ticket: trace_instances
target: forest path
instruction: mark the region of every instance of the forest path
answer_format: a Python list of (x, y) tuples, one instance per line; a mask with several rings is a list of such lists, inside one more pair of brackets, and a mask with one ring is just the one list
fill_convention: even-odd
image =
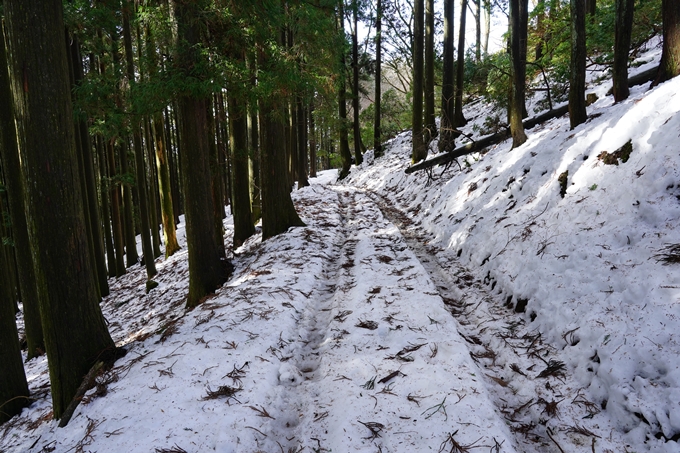
[[(430, 237), (403, 212), (376, 193), (370, 193), (370, 197), (379, 205), (381, 210), (400, 230), (406, 242), (432, 279), (447, 309), (457, 321), (460, 335), (466, 340), (472, 357), (484, 376), (483, 380), (496, 406), (509, 425), (518, 449), (525, 452), (603, 452), (626, 451), (626, 444), (600, 405), (588, 400), (581, 385), (570, 373), (568, 348), (580, 342), (578, 330), (564, 333), (562, 338), (546, 339), (526, 321), (521, 307), (513, 303), (511, 298), (504, 300), (498, 291), (494, 292), (495, 282), (488, 277), (480, 278), (461, 264), (453, 251), (432, 244), (434, 238)], [(595, 354), (590, 372), (600, 363)]]
[(284, 331), (280, 338), (298, 340), (282, 342), (278, 355), (285, 359), (279, 371), (279, 385), (267, 404), (274, 418), (259, 430), (276, 435), (262, 440), (262, 446), (298, 452), (303, 447), (312, 451), (356, 451), (377, 452), (454, 451), (459, 446), (482, 447), (496, 451), (515, 452), (506, 424), (495, 412), (489, 396), (479, 381), (478, 372), (467, 347), (423, 267), (406, 244), (397, 227), (384, 216), (374, 201), (361, 191), (344, 186), (316, 187), (311, 188), (330, 201), (324, 209), (338, 209), (332, 217), (341, 219), (339, 226), (304, 217), (310, 231), (320, 227), (323, 231), (334, 230), (333, 239), (325, 248), (326, 259), (315, 290), (309, 297), (299, 298), (294, 287), (288, 288), (299, 316), (292, 331)]

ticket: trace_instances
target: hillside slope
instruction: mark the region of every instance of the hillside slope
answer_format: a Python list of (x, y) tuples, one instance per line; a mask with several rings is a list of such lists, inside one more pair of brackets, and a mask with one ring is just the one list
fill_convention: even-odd
[[(570, 131), (568, 117), (555, 119), (528, 131), (529, 141), (513, 150), (509, 140), (481, 154), (471, 155), (448, 168), (435, 167), (433, 181), (423, 172), (410, 175), (403, 174), (410, 160), (410, 133), (403, 134), (390, 142), (385, 156), (375, 160), (369, 155), (362, 167), (353, 169), (348, 183), (379, 194), (409, 216), (417, 229), (433, 238), (431, 244), (452, 251), (473, 274), (522, 314), (525, 322), (555, 349), (569, 349), (567, 366), (589, 397), (611, 416), (616, 426), (635, 449), (655, 451), (680, 451), (677, 442), (680, 432), (680, 265), (660, 261), (670, 244), (680, 244), (680, 78), (676, 78), (650, 91), (635, 86), (629, 99), (615, 106), (605, 84), (592, 88), (601, 98), (588, 109), (590, 121)], [(627, 161), (603, 154), (627, 149), (626, 143), (633, 146)], [(507, 372), (510, 385), (521, 375)], [(562, 198), (560, 180), (566, 182)]]

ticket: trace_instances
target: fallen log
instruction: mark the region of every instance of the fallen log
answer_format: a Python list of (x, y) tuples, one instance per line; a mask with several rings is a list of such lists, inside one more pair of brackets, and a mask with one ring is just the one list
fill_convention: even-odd
[[(640, 85), (648, 82), (652, 82), (657, 76), (659, 67), (656, 66), (649, 69), (630, 77), (628, 80), (629, 87)], [(613, 87), (608, 90), (607, 95), (613, 95)]]
[[(437, 165), (446, 164), (458, 158), (471, 153), (479, 151), (489, 146), (497, 144), (510, 137), (510, 129), (506, 128), (495, 134), (489, 135), (463, 145), (448, 153), (441, 154), (431, 159), (420, 162), (407, 168), (404, 173), (409, 174), (413, 172), (430, 168)], [(568, 103), (554, 109), (544, 112), (539, 115), (525, 119), (523, 123), (525, 129), (530, 129), (537, 125), (554, 118), (560, 117), (568, 112)]]
[[(431, 159), (420, 162), (407, 168), (404, 173), (410, 174), (416, 171), (428, 169), (437, 165), (446, 164), (458, 158), (471, 153), (479, 151), (487, 147), (501, 142), (510, 136), (510, 130), (507, 128), (499, 132), (461, 146), (445, 154), (441, 154)], [(523, 123), (525, 129), (530, 129), (537, 125), (554, 118), (556, 118), (568, 113), (568, 104), (563, 105), (533, 117), (525, 119)], [(658, 66), (649, 69), (633, 76), (628, 79), (629, 86), (635, 86), (650, 82), (654, 79), (658, 71)], [(612, 95), (611, 88), (606, 95)]]

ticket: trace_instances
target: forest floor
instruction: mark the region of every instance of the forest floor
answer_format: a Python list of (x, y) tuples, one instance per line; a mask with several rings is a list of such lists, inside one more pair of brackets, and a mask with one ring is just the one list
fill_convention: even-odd
[[(159, 286), (146, 295), (144, 267), (134, 265), (125, 276), (111, 280), (111, 294), (101, 304), (115, 342), (129, 351), (90, 390), (65, 429), (52, 420), (46, 359), (42, 356), (25, 363), (34, 403), (0, 429), (0, 452), (341, 452), (677, 452), (680, 435), (680, 276), (672, 246), (680, 243), (680, 103), (680, 77), (648, 92), (645, 87), (634, 88), (628, 101), (614, 105), (605, 82), (591, 86), (600, 99), (589, 108), (589, 122), (571, 131), (566, 116), (529, 130), (529, 142), (512, 150), (509, 141), (461, 160), (459, 166), (406, 176), (411, 146), (409, 132), (389, 142), (385, 156), (374, 160), (371, 151), (345, 182), (335, 182), (336, 171), (325, 172), (308, 187), (292, 192), (296, 208), (306, 224), (263, 242), (259, 233), (234, 252), (234, 276), (194, 311), (183, 310), (189, 280), (182, 222), (178, 231), (182, 250), (168, 259), (157, 259)], [(478, 104), (467, 111), (470, 132), (484, 122), (486, 105)], [(629, 141), (633, 150), (627, 159), (604, 160)], [(225, 244), (231, 244), (232, 221), (225, 219)]]
[(129, 352), (110, 372), (102, 374), (66, 429), (59, 429), (51, 419), (45, 359), (36, 359), (27, 363), (32, 392), (39, 400), (1, 430), (3, 451), (220, 451), (224, 452), (361, 451), (377, 452), (448, 451), (578, 451), (598, 445), (598, 451), (625, 451), (625, 443), (603, 411), (585, 395), (564, 364), (563, 352), (548, 343), (497, 295), (489, 294), (479, 278), (462, 266), (450, 251), (428, 244), (429, 236), (417, 232), (408, 216), (375, 195), (350, 186), (313, 185), (295, 193), (296, 207), (307, 225), (262, 243), (256, 236), (237, 252), (235, 275), (217, 294), (189, 313), (183, 310), (187, 276), (185, 252), (159, 263), (158, 288), (145, 295), (144, 267), (137, 266), (127, 275), (114, 281), (103, 307), (113, 338)]

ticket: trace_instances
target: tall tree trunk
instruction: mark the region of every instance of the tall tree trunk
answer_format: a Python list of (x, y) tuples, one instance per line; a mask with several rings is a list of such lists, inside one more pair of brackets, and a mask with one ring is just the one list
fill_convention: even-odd
[(441, 106), (440, 134), (438, 146), (439, 151), (450, 151), (454, 149), (456, 135), (453, 122), (454, 116), (454, 98), (455, 94), (454, 75), (454, 12), (455, 0), (444, 0), (444, 17), (443, 62)]
[(528, 0), (510, 0), (510, 22), (511, 36), (510, 49), (512, 64), (512, 88), (509, 111), (511, 133), (513, 140), (513, 148), (522, 145), (527, 139), (522, 122), (525, 103), (526, 70), (527, 37), (528, 15)]
[(680, 75), (680, 3), (676, 0), (662, 0), (663, 34), (662, 56), (658, 75), (654, 82), (655, 85)]
[[(186, 235), (189, 260), (189, 291), (186, 307), (192, 308), (198, 305), (204, 297), (213, 292), (228, 278), (232, 269), (231, 263), (220, 256), (220, 247), (216, 240), (210, 172), (210, 153), (208, 141), (207, 101), (188, 94), (181, 94), (178, 100), (181, 132), (180, 137), (182, 141), (180, 154), (185, 202)], [(192, 72), (200, 63), (196, 47), (199, 42), (199, 25), (202, 2), (186, 2), (179, 0), (173, 0), (173, 5), (177, 22), (178, 38), (176, 64), (179, 71), (200, 80), (201, 75)]]
[(309, 108), (309, 161), (310, 177), (317, 177), (317, 143), (315, 122), (314, 115), (314, 110), (315, 106), (314, 102), (314, 98), (310, 99)]
[(74, 127), (70, 96), (66, 50), (63, 41), (62, 1), (25, 2), (21, 0), (6, 0), (4, 4), (13, 86), (14, 102), (28, 210), (29, 235), (34, 262), (36, 282), (49, 368), (54, 417), (58, 419), (72, 399), (83, 377), (94, 363), (116, 350), (97, 302), (96, 281), (85, 237), (85, 222), (75, 148)]
[(375, 86), (374, 103), (374, 157), (379, 157), (383, 156), (381, 122), (381, 104), (382, 92), (381, 88), (382, 68), (382, 17), (383, 13), (382, 0), (377, 0), (376, 9), (376, 34), (375, 38), (376, 52)]
[[(149, 216), (148, 197), (146, 185), (146, 177), (144, 153), (141, 136), (140, 125), (140, 119), (136, 112), (131, 112), (131, 124), (133, 139), (133, 146), (135, 158), (135, 177), (137, 190), (139, 201), (139, 216), (141, 224), (141, 239), (147, 278), (151, 279), (157, 272), (155, 267), (154, 254), (151, 241)], [(126, 64), (126, 75), (131, 88), (136, 84), (135, 76), (130, 25), (130, 19), (132, 12), (134, 6), (130, 0), (124, 0), (122, 12), (123, 22), (123, 35)]]
[[(90, 220), (89, 206), (87, 201), (88, 193), (86, 185), (84, 155), (86, 154), (84, 149), (88, 140), (87, 134), (85, 134), (85, 141), (81, 135), (77, 120), (74, 119), (74, 133), (75, 145), (78, 167), (80, 177), (81, 193), (83, 196), (82, 204), (85, 217), (85, 225), (86, 237), (89, 249), (89, 255), (91, 260), (90, 265), (95, 271), (95, 275), (97, 278), (97, 287), (98, 301), (101, 300), (101, 292), (99, 284), (102, 279), (107, 290), (108, 286), (105, 273), (100, 279), (99, 271), (95, 257), (95, 239), (93, 233), (93, 226)], [(71, 89), (71, 99), (75, 102), (75, 91), (76, 83), (71, 45), (72, 41), (66, 28), (64, 42), (66, 50), (67, 60), (67, 66), (69, 74), (69, 85)]]
[(465, 42), (466, 22), (468, 0), (461, 0), (460, 24), (459, 27), (458, 53), (456, 65), (456, 89), (455, 96), (454, 119), (454, 125), (458, 127), (466, 126), (464, 125), (468, 123), (463, 114), (463, 97), (464, 75)]
[(216, 131), (212, 99), (206, 101), (206, 109), (207, 131), (210, 167), (210, 184), (212, 195), (212, 207), (214, 227), (215, 241), (218, 247), (218, 252), (221, 259), (226, 261), (226, 249), (224, 243), (224, 231), (223, 220), (226, 216), (226, 214), (223, 202), (222, 183), (223, 178), (222, 173), (216, 140)]
[[(251, 207), (253, 224), (261, 217), (261, 186), (260, 169), (261, 165), (260, 152), (259, 126), (258, 121), (257, 101), (254, 100), (249, 103), (249, 150), (252, 167), (251, 188)], [(251, 52), (249, 56), (249, 62), (251, 78), (250, 82), (251, 88), (257, 85), (257, 67), (255, 53)]]
[(483, 48), (483, 54), (488, 54), (488, 49), (490, 33), (491, 23), (491, 17), (492, 13), (491, 8), (491, 0), (483, 0), (484, 17), (485, 25), (484, 29)]
[(475, 7), (476, 14), (474, 15), (475, 21), (475, 54), (476, 60), (478, 63), (481, 59), (481, 50), (482, 46), (481, 41), (481, 25), (482, 9), (481, 0), (473, 0)]
[(125, 242), (123, 232), (123, 221), (120, 210), (121, 202), (120, 198), (121, 192), (117, 184), (113, 182), (113, 177), (117, 175), (116, 171), (113, 140), (108, 140), (106, 148), (108, 163), (108, 177), (111, 200), (111, 217), (113, 228), (113, 236), (116, 253), (116, 277), (126, 274), (126, 269), (124, 260), (125, 252)]
[(144, 143), (146, 151), (146, 161), (148, 164), (148, 171), (146, 179), (147, 186), (149, 190), (149, 201), (150, 225), (154, 259), (160, 257), (162, 253), (160, 248), (159, 221), (160, 211), (159, 204), (158, 177), (154, 163), (155, 163), (154, 139), (152, 138), (151, 121), (148, 116), (144, 118), (144, 130), (145, 136)]
[(571, 0), (571, 52), (570, 75), (569, 98), (569, 107), (570, 123), (571, 129), (573, 129), (587, 120), (585, 97), (586, 56), (586, 36), (585, 0)]
[(100, 191), (104, 238), (106, 250), (107, 262), (107, 268), (109, 277), (116, 277), (116, 256), (114, 247), (111, 218), (110, 209), (110, 194), (108, 174), (108, 163), (106, 157), (105, 146), (101, 136), (96, 136), (96, 147), (99, 165)]
[(355, 161), (356, 165), (361, 165), (363, 161), (362, 152), (362, 143), (360, 125), (360, 120), (359, 116), (360, 112), (359, 71), (358, 34), (358, 18), (359, 0), (353, 0), (353, 17), (352, 40), (352, 63), (353, 71), (352, 88), (353, 96), (352, 100), (353, 110), (353, 126), (354, 148)]
[(295, 108), (297, 112), (297, 151), (298, 155), (297, 160), (297, 171), (298, 189), (309, 185), (307, 173), (307, 138), (306, 136), (307, 124), (305, 111), (301, 95), (297, 99)]
[[(19, 283), (24, 310), (24, 319), (27, 344), (27, 358), (30, 359), (41, 354), (45, 349), (36, 288), (33, 264), (33, 259), (30, 252), (30, 245), (24, 200), (24, 182), (22, 177), (17, 140), (14, 123), (14, 115), (7, 67), (4, 33), (0, 24), (0, 107), (0, 154), (9, 204), (9, 210), (13, 229), (14, 249), (17, 263)], [(0, 300), (0, 305), (9, 304), (11, 300)], [(0, 391), (0, 405), (6, 400)], [(2, 348), (3, 352), (8, 344), (4, 339)], [(11, 362), (11, 352), (7, 357), (7, 363)], [(12, 323), (16, 332), (13, 313), (12, 312)], [(6, 315), (2, 314), (0, 322), (5, 320)], [(5, 327), (0, 327), (0, 331), (5, 333)], [(5, 381), (0, 376), (0, 382)], [(4, 357), (0, 362), (5, 363)]]
[[(80, 138), (75, 141), (81, 144), (78, 148), (83, 166), (84, 182), (85, 187), (87, 220), (92, 237), (93, 255), (97, 271), (99, 289), (101, 296), (106, 297), (109, 293), (106, 264), (104, 254), (102, 225), (99, 213), (95, 180), (94, 162), (92, 152), (92, 143), (85, 120), (81, 117), (76, 123), (76, 136)], [(74, 36), (69, 41), (70, 59), (73, 72), (73, 81), (75, 86), (80, 86), (84, 73), (83, 65), (78, 38)]]
[(428, 151), (423, 139), (423, 106), (424, 58), (424, 0), (414, 0), (414, 20), (413, 43), (413, 70), (412, 91), (413, 99), (412, 122), (412, 163), (416, 163), (426, 158)]
[(425, 4), (426, 8), (425, 17), (425, 45), (424, 66), (425, 70), (424, 79), (424, 131), (425, 143), (429, 144), (437, 135), (437, 129), (435, 121), (435, 108), (434, 104), (435, 100), (434, 85), (434, 61), (435, 57), (434, 42), (435, 27), (434, 24), (434, 0), (426, 0)]
[(535, 48), (535, 60), (538, 61), (542, 59), (543, 55), (543, 48), (546, 42), (544, 26), (545, 18), (545, 0), (538, 0), (536, 8), (536, 30), (537, 40)]
[[(342, 167), (339, 175), (339, 179), (345, 178), (349, 173), (352, 161), (351, 153), (349, 149), (348, 134), (348, 126), (346, 100), (346, 79), (345, 56), (344, 50), (340, 50), (339, 55), (338, 99), (339, 117), (339, 128), (340, 154), (342, 161)], [(338, 0), (337, 25), (341, 48), (344, 49), (345, 40), (344, 29), (344, 0)]]
[(159, 190), (165, 249), (165, 255), (166, 259), (180, 249), (177, 239), (172, 196), (172, 190), (170, 178), (170, 172), (165, 139), (162, 113), (159, 112), (154, 115), (152, 124), (153, 134), (155, 138), (155, 158), (157, 169)]
[(590, 18), (594, 18), (595, 14), (596, 14), (597, 8), (596, 0), (585, 0), (585, 10), (587, 14)]
[(233, 204), (232, 209), (234, 222), (233, 249), (240, 247), (246, 239), (253, 235), (255, 231), (252, 216), (250, 194), (249, 161), (248, 150), (247, 110), (246, 103), (237, 95), (245, 93), (243, 87), (236, 87), (234, 82), (227, 91), (227, 97), (229, 124), (229, 142), (233, 166)]
[[(21, 412), (22, 408), (30, 405), (29, 391), (22, 360), (15, 318), (15, 310), (13, 294), (8, 285), (2, 284), (0, 288), (0, 361), (2, 365), (0, 369), (0, 425)], [(7, 273), (8, 258), (7, 247), (0, 246), (0, 278)], [(6, 72), (3, 64), (1, 71)], [(0, 56), (1, 63), (5, 56)], [(7, 109), (4, 103), (2, 110)], [(0, 42), (0, 48), (4, 46)]]
[(613, 76), (613, 91), (615, 102), (619, 102), (629, 97), (628, 75), (628, 60), (630, 48), (633, 21), (634, 5), (634, 0), (616, 0), (616, 16), (615, 39), (614, 53)]

